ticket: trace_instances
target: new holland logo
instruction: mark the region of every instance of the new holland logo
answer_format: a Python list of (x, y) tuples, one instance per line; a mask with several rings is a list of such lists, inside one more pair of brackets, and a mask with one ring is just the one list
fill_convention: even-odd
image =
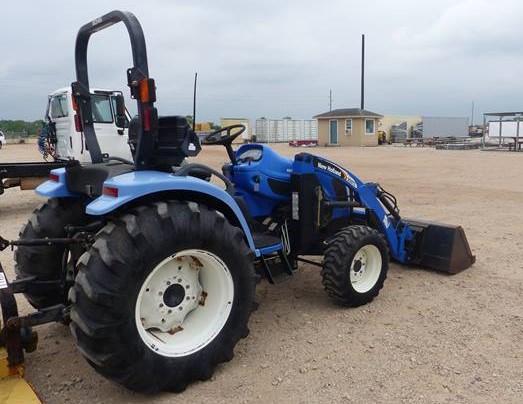
[(343, 178), (345, 178), (344, 172), (336, 167), (332, 165), (328, 165), (320, 161), (317, 161), (317, 168), (323, 169)]
[(349, 175), (347, 171), (329, 162), (318, 160), (320, 159), (314, 159), (314, 166), (319, 169), (329, 172), (341, 178), (349, 183), (353, 188), (357, 188), (357, 185), (354, 179)]

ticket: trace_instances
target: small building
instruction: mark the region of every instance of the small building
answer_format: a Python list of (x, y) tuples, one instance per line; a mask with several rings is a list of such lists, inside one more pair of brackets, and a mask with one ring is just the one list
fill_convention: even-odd
[[(245, 118), (232, 118), (220, 118), (220, 127), (224, 128), (223, 127), (240, 124), (243, 124), (246, 128), (242, 135), (235, 139), (234, 143), (244, 143), (250, 141), (251, 137), (251, 130), (249, 122), (249, 119)], [(236, 132), (231, 132), (234, 133)]]
[(346, 108), (344, 109), (337, 109), (314, 116), (318, 123), (318, 144), (321, 146), (378, 146), (378, 121), (384, 116), (364, 109), (356, 108)]

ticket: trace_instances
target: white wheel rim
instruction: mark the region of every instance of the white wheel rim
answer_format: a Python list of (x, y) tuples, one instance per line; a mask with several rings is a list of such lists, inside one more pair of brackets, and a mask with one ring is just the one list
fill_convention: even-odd
[(367, 244), (359, 249), (354, 256), (350, 268), (350, 282), (354, 290), (359, 293), (366, 293), (374, 287), (380, 276), (382, 265), (382, 259), (380, 251), (375, 245)]
[(153, 269), (144, 282), (138, 294), (135, 311), (135, 320), (140, 337), (149, 348), (162, 356), (175, 357), (187, 356), (205, 347), (217, 336), (224, 326), (230, 314), (234, 297), (234, 283), (227, 265), (215, 254), (202, 250), (191, 249), (181, 251), (165, 259)]

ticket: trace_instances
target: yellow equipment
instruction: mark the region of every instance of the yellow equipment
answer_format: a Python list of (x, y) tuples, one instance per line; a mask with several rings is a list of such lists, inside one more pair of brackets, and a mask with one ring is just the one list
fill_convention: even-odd
[(11, 292), (0, 263), (0, 303), (2, 314), (0, 317), (0, 404), (41, 404), (40, 400), (29, 384), (24, 379), (24, 355), (23, 350), (30, 351), (36, 349), (36, 334), (30, 331), (24, 342), (20, 330), (16, 302)]

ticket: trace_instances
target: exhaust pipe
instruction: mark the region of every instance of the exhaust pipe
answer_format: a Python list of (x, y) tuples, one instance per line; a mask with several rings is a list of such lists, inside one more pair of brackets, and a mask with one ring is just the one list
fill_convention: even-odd
[(468, 268), (473, 265), (476, 259), (472, 253), (464, 231), (462, 226), (450, 225), (421, 220), (403, 219), (409, 226), (415, 234), (414, 243), (409, 264), (420, 265), (440, 271), (455, 274), (460, 272)]

